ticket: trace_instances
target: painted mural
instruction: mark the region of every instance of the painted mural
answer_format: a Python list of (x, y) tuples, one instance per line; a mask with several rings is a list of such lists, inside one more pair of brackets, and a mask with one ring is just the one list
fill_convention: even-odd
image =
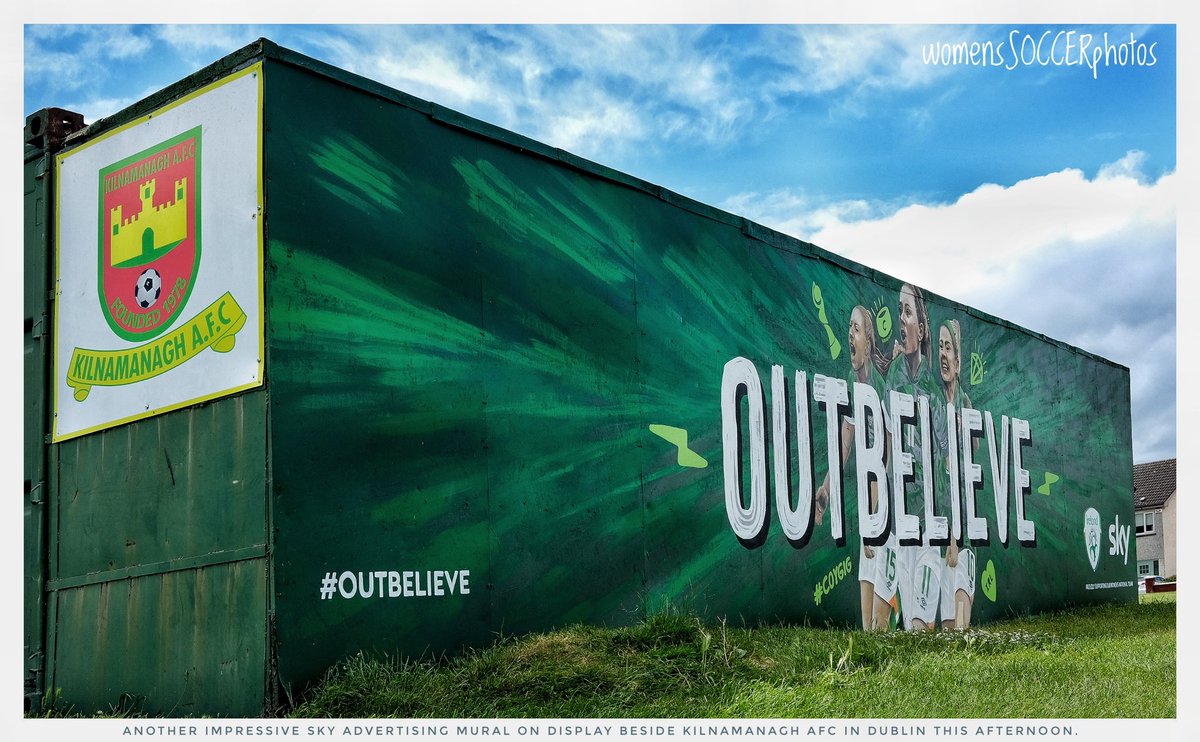
[[(801, 547), (826, 520), (834, 545), (845, 548), (851, 530), (859, 548), (814, 589), (814, 603), (855, 572), (860, 590), (861, 625), (866, 630), (958, 628), (969, 627), (979, 574), (974, 545), (987, 545), (993, 536), (1006, 546), (1010, 535), (1009, 517), (1015, 515), (1015, 533), (1021, 546), (1037, 547), (1036, 524), (1024, 514), (1031, 476), (1022, 465), (1023, 448), (1032, 442), (1029, 421), (975, 409), (962, 377), (962, 322), (948, 318), (934, 328), (923, 291), (904, 283), (897, 296), (897, 329), (894, 339), (887, 305), (873, 313), (860, 303), (850, 310), (845, 344), (849, 369), (844, 378), (814, 374), (810, 388), (806, 373), (798, 370), (790, 388), (781, 365), (771, 366), (771, 451), (775, 508), (785, 537)], [(761, 544), (768, 530), (767, 455), (764, 396), (757, 369), (749, 359), (739, 357), (726, 363), (721, 387), (727, 515), (735, 535), (749, 549)], [(825, 411), (827, 451), (825, 476), (814, 494), (811, 399)], [(828, 333), (830, 358), (837, 361), (843, 347), (830, 327), (819, 285), (811, 285), (818, 320)], [(989, 523), (977, 501), (984, 486), (982, 464), (975, 459), (986, 454), (996, 521)], [(989, 561), (982, 575), (982, 595), (996, 601), (995, 563)], [(855, 523), (845, 523), (847, 486), (858, 512)], [(749, 507), (743, 485), (746, 447), (751, 465)], [(738, 398), (745, 397), (749, 406), (748, 426), (740, 420)], [(881, 351), (879, 337), (891, 340), (889, 353)]]
[[(314, 677), (333, 661), (361, 649), (426, 656), (575, 622), (624, 625), (666, 609), (748, 623), (799, 621), (874, 629), (952, 629), (1072, 603), (1136, 599), (1130, 535), (1132, 473), (1128, 370), (802, 243), (629, 178), (553, 160), (285, 67), (271, 76), (265, 111), (268, 221), (268, 327), (279, 672), (285, 683)], [(352, 128), (345, 123), (371, 119), (388, 125)]]

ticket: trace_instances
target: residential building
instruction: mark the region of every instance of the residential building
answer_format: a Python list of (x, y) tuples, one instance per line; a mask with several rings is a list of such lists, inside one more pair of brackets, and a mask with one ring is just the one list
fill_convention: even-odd
[(1176, 458), (1134, 465), (1134, 500), (1137, 568), (1139, 577), (1154, 575), (1169, 577), (1176, 576)]

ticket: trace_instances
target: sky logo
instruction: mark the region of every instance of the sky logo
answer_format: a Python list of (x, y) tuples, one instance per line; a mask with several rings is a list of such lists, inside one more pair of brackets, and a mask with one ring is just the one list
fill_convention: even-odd
[(1124, 564), (1128, 564), (1128, 558), (1129, 554), (1128, 547), (1131, 527), (1128, 525), (1120, 526), (1119, 515), (1115, 518), (1114, 523), (1108, 527), (1109, 548), (1108, 552), (1110, 556), (1123, 555), (1124, 559)]

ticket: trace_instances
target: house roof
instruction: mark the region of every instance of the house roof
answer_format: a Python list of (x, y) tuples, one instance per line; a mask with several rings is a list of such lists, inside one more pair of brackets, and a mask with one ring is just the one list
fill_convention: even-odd
[(1176, 458), (1134, 465), (1134, 491), (1133, 495), (1135, 510), (1159, 509), (1176, 492)]

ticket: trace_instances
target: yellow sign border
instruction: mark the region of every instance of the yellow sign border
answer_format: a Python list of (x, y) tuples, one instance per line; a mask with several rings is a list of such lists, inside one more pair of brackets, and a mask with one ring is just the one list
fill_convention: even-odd
[[(54, 301), (52, 373), (54, 387), (51, 441), (57, 443), (172, 411), (200, 404), (261, 386), (264, 382), (265, 340), (265, 298), (263, 266), (264, 256), (264, 232), (262, 215), (264, 210), (263, 150), (264, 94), (265, 87), (264, 62), (259, 61), (185, 95), (180, 98), (102, 134), (76, 147), (55, 155), (54, 167), (55, 209), (54, 267), (56, 300), (60, 291), (58, 287), (61, 276), (61, 169), (66, 160), (91, 146), (146, 122), (156, 116), (182, 105), (224, 85), (250, 75), (256, 75), (258, 83), (256, 119), (256, 206), (259, 217), (256, 231), (258, 278), (258, 364), (254, 380), (215, 392), (160, 407), (150, 408), (135, 414), (64, 434), (58, 432), (59, 393), (60, 377), (59, 351), (60, 301)], [(75, 397), (68, 395), (67, 403), (76, 404)]]

